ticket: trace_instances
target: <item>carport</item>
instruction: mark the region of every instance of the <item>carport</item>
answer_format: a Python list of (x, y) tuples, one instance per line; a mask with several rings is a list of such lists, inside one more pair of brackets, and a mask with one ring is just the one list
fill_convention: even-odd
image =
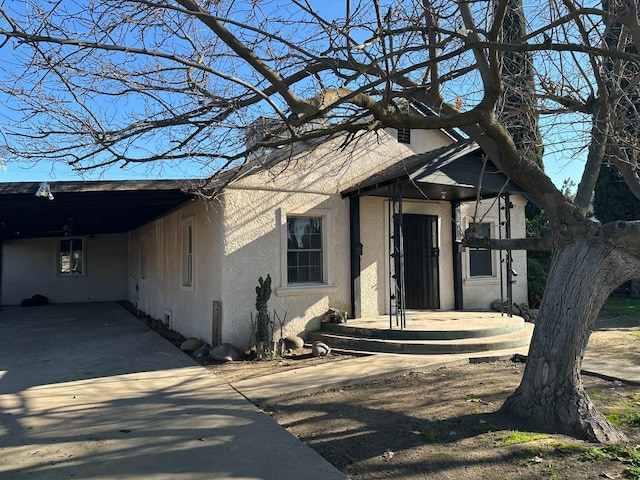
[[(36, 294), (44, 295), (56, 303), (125, 300), (127, 290), (128, 232), (176, 209), (193, 198), (194, 181), (154, 180), (129, 180), (125, 181), (104, 181), (26, 182), (0, 183), (0, 305), (14, 305)], [(78, 275), (68, 275), (58, 270), (64, 248), (68, 252), (80, 252), (82, 268)]]

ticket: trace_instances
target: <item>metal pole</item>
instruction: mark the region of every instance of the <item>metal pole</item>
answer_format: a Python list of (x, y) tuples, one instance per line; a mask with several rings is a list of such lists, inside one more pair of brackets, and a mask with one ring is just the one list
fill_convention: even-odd
[[(508, 312), (510, 318), (513, 313), (513, 290), (512, 292), (513, 280), (512, 255), (512, 250), (507, 250), (507, 298), (509, 303)], [(505, 194), (505, 211), (506, 233), (506, 238), (511, 238), (511, 218), (510, 211), (512, 207), (509, 194)]]

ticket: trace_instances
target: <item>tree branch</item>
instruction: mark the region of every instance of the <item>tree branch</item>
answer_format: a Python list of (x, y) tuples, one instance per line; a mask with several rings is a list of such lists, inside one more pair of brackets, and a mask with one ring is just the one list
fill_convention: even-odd
[(606, 150), (606, 145), (609, 134), (609, 123), (606, 108), (598, 101), (595, 108), (596, 110), (593, 120), (593, 124), (591, 132), (591, 138), (586, 164), (576, 194), (574, 202), (584, 215), (586, 214), (589, 208), (593, 192), (595, 188), (600, 169)]
[(477, 248), (493, 250), (517, 250), (540, 251), (547, 251), (552, 249), (552, 237), (551, 230), (547, 228), (541, 228), (539, 237), (513, 238), (505, 238), (501, 239), (491, 238), (480, 238), (472, 235), (471, 228), (466, 231), (462, 242), (464, 246), (471, 248)]

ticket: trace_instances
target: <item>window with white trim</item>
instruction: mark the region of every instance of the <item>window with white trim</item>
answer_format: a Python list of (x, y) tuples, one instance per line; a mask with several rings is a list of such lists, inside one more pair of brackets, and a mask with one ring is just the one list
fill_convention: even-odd
[(183, 287), (192, 288), (194, 279), (194, 236), (193, 217), (182, 220), (182, 274), (181, 283)]
[(287, 216), (287, 281), (289, 285), (293, 284), (316, 283), (320, 284), (325, 282), (323, 236), (324, 232), (323, 217), (319, 216)]
[(59, 244), (58, 252), (57, 271), (59, 276), (76, 276), (85, 275), (85, 243), (84, 238), (69, 237), (60, 239)]
[[(491, 250), (479, 248), (468, 248), (469, 262), (469, 273), (470, 277), (489, 277), (494, 276), (493, 256)], [(476, 234), (478, 238), (491, 238), (491, 223), (478, 223), (476, 226)]]

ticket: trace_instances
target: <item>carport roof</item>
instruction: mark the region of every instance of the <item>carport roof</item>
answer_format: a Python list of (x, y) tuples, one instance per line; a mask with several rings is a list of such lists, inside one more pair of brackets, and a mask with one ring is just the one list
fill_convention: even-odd
[(35, 195), (42, 183), (29, 182), (0, 183), (0, 239), (48, 237), (68, 234), (79, 235), (89, 235), (126, 232), (151, 221), (174, 209), (181, 204), (192, 199), (193, 195), (186, 192), (188, 181), (165, 180), (128, 180), (124, 181), (78, 181), (48, 182), (54, 199)]
[(477, 144), (470, 140), (465, 140), (425, 153), (413, 155), (384, 170), (373, 175), (356, 185), (342, 192), (342, 196), (388, 196), (390, 187), (395, 186), (397, 193), (401, 193), (403, 198), (466, 201), (476, 199), (478, 185), (482, 196), (489, 197), (504, 193), (527, 195), (524, 190), (510, 180), (488, 158), (484, 164), (483, 152)]

